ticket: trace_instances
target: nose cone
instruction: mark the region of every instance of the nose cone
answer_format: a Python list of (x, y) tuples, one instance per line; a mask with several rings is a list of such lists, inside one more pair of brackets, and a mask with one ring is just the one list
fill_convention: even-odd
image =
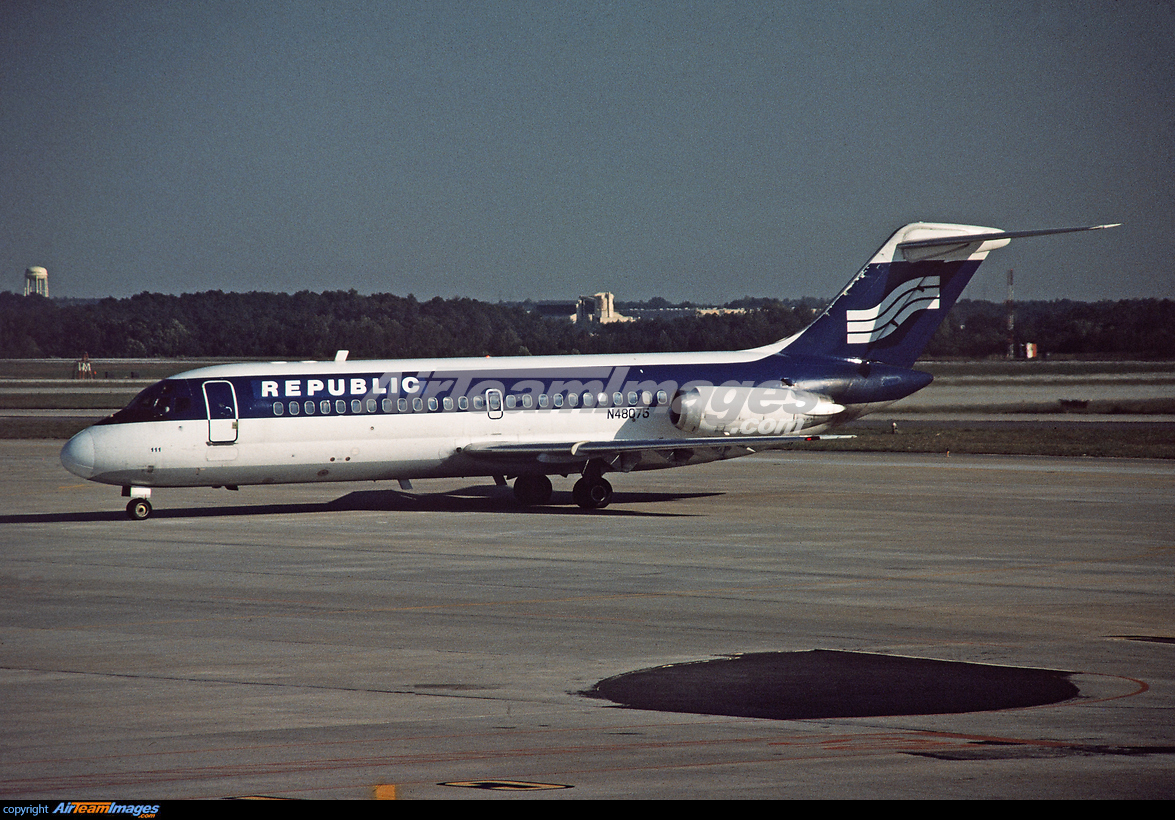
[(63, 448), (60, 455), (61, 462), (68, 471), (80, 477), (88, 479), (92, 477), (94, 471), (95, 451), (93, 436), (87, 429), (72, 437)]

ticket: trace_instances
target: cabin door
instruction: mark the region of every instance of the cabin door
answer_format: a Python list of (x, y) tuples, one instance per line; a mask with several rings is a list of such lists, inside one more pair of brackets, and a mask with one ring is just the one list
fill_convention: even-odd
[(210, 381), (203, 384), (203, 391), (207, 406), (210, 444), (232, 444), (237, 441), (238, 431), (238, 418), (235, 392), (232, 384), (227, 381)]

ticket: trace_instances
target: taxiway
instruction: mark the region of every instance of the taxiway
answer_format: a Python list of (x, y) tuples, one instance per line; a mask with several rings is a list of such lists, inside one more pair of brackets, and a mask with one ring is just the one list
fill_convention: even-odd
[[(588, 514), (569, 504), (570, 481), (555, 483), (558, 506), (522, 511), (507, 490), (470, 481), (418, 481), (412, 493), (377, 484), (157, 491), (149, 521), (127, 521), (116, 489), (78, 481), (56, 463), (60, 441), (3, 441), (0, 483), (0, 658), (0, 794), (5, 799), (297, 797), (768, 798), (1175, 798), (1175, 463), (1159, 461), (787, 452), (680, 470), (616, 476), (614, 505)], [(604, 679), (638, 670), (747, 653), (807, 652), (813, 650), (1062, 671), (1080, 694), (1052, 705), (964, 713), (785, 720), (625, 708), (583, 694)]]

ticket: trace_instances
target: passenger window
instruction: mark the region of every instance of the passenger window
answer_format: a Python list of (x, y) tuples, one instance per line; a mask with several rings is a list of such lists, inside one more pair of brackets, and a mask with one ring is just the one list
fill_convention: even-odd
[(419, 397), (415, 397), (412, 401), (413, 412), (419, 412), (423, 410), (423, 399)]
[(289, 401), (289, 410), (291, 415), (298, 415), (300, 410), (300, 404), (296, 401)]
[(335, 412), (339, 414), (346, 414), (346, 402), (340, 399), (335, 401)]
[(362, 412), (362, 403), (359, 399), (355, 399), (351, 401), (351, 412), (357, 414)]
[(561, 408), (563, 405), (563, 395), (561, 393), (555, 394), (552, 398), (554, 408)]
[(538, 406), (541, 408), (545, 408), (549, 407), (550, 403), (549, 398), (546, 394), (540, 394), (538, 398)]
[(505, 407), (508, 409), (514, 409), (517, 404), (517, 397), (513, 395), (507, 395), (505, 398)]
[(651, 405), (653, 398), (652, 393), (648, 391), (643, 391), (641, 395), (641, 402), (646, 406)]
[(381, 408), (383, 413), (391, 413), (393, 409), (393, 403), (391, 399), (385, 398), (381, 402)]
[(377, 408), (377, 404), (376, 399), (370, 398), (366, 400), (366, 409), (368, 413), (375, 413)]
[(668, 400), (667, 392), (663, 390), (659, 390), (656, 395), (656, 400), (658, 405), (661, 406), (667, 404)]
[(597, 397), (599, 406), (604, 407), (608, 405), (608, 393), (600, 392)]
[(439, 407), (439, 403), (436, 397), (430, 397), (428, 400), (428, 409), (433, 412), (437, 411)]
[(628, 395), (628, 401), (629, 405), (633, 406), (637, 405), (638, 401), (638, 394), (635, 392), (630, 392)]
[(397, 408), (398, 412), (403, 413), (407, 412), (408, 408), (408, 403), (406, 398), (399, 398), (397, 401)]
[(279, 416), (283, 415), (284, 411), (284, 405), (280, 402), (273, 402), (273, 411), (275, 416)]
[(446, 411), (452, 411), (454, 408), (454, 403), (452, 398), (447, 396), (443, 398), (442, 403), (443, 409)]
[(304, 408), (307, 415), (313, 415), (315, 412), (315, 402), (311, 400), (307, 400), (304, 404)]
[(478, 395), (473, 398), (473, 410), (480, 411), (485, 409), (485, 400), (482, 396)]
[(465, 396), (460, 396), (457, 401), (458, 409), (462, 411), (468, 410), (469, 406), (468, 398)]
[(583, 395), (583, 407), (592, 407), (595, 403), (595, 399), (594, 395), (589, 392), (585, 392)]
[(579, 397), (577, 393), (568, 393), (567, 398), (567, 402), (569, 406), (573, 408), (577, 406)]
[(621, 392), (617, 392), (612, 395), (613, 406), (623, 406), (624, 402), (624, 396)]
[(533, 396), (529, 394), (524, 394), (521, 398), (521, 404), (524, 409), (531, 409), (534, 403)]
[(322, 414), (329, 414), (331, 407), (331, 402), (328, 400), (322, 400), (320, 403), (320, 410)]

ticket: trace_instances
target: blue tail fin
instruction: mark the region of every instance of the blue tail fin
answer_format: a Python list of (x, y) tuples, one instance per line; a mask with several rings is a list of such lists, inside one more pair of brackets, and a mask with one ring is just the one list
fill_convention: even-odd
[(1111, 225), (1012, 232), (976, 226), (940, 223), (910, 223), (894, 233), (823, 313), (808, 327), (784, 346), (786, 352), (884, 363), (908, 368), (914, 363), (989, 251), (1005, 246), (1012, 238), (1098, 229)]

